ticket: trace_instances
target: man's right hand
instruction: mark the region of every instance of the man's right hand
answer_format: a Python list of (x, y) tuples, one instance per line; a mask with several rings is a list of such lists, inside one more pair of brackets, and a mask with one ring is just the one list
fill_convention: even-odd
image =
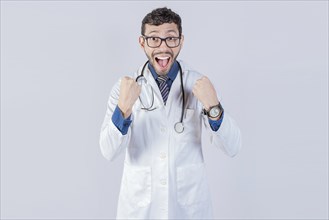
[(141, 90), (141, 86), (137, 84), (137, 82), (132, 78), (126, 76), (122, 78), (120, 86), (120, 91), (118, 103), (118, 107), (119, 107), (124, 117), (124, 118), (128, 118), (131, 115), (132, 111), (132, 107), (138, 98), (140, 94)]

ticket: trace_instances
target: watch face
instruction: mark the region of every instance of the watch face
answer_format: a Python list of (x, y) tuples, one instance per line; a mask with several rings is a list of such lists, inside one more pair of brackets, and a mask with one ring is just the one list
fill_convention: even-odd
[(215, 118), (219, 116), (220, 112), (220, 108), (217, 106), (212, 108), (211, 108), (209, 112), (209, 116), (213, 118)]

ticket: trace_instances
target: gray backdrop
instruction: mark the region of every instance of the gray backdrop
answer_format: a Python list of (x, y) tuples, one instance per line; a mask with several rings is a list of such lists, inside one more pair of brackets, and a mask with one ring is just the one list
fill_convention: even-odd
[(183, 31), (186, 40), (180, 57), (213, 81), (225, 108), (235, 118), (241, 129), (243, 137), (243, 147), (239, 155), (231, 159), (205, 141), (204, 153), (215, 209), (215, 218), (256, 219), (282, 218), (287, 219), (328, 219), (328, 1), (240, 1), (176, 2), (56, 1), (1, 1), (1, 218), (64, 219), (76, 218), (107, 219), (115, 217), (119, 186), (122, 173), (123, 155), (112, 163), (103, 158), (99, 150), (98, 139), (109, 93), (116, 80), (123, 75), (129, 75), (147, 60), (138, 43), (141, 19), (151, 10), (160, 6), (168, 6), (180, 14), (183, 20)]

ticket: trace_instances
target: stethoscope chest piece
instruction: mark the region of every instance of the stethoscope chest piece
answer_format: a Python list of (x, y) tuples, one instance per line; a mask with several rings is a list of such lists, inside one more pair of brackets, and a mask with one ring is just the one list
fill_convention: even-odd
[(175, 131), (178, 133), (182, 133), (184, 130), (184, 126), (182, 122), (177, 122), (174, 126)]

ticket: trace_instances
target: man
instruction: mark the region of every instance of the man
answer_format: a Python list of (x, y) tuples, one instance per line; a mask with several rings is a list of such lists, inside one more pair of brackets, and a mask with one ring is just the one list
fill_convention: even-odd
[[(118, 204), (117, 219), (127, 219), (131, 218), (142, 219), (208, 219), (212, 217), (212, 210), (209, 191), (205, 174), (201, 143), (201, 133), (203, 129), (208, 132), (212, 144), (219, 147), (230, 156), (235, 156), (240, 147), (240, 131), (233, 120), (221, 106), (213, 86), (208, 78), (190, 69), (181, 61), (176, 60), (184, 41), (180, 16), (168, 8), (159, 8), (146, 15), (142, 22), (141, 34), (139, 42), (149, 61), (132, 77), (123, 77), (112, 89), (105, 118), (101, 129), (100, 140), (101, 151), (105, 158), (112, 160), (125, 151), (124, 168)], [(140, 81), (135, 79), (145, 77)]]

